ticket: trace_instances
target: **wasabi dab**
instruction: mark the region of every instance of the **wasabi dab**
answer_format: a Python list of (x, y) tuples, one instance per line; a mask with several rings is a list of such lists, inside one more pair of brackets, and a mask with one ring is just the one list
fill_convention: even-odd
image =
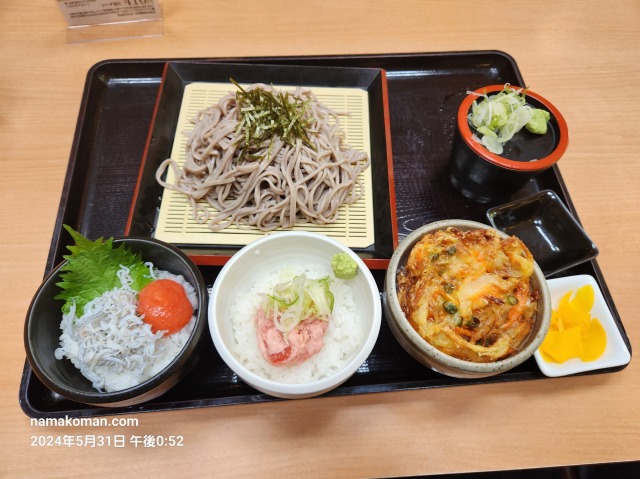
[(526, 104), (526, 91), (522, 89), (514, 89), (507, 84), (501, 92), (495, 95), (476, 94), (485, 99), (478, 104), (477, 100), (473, 102), (469, 116), (469, 121), (482, 137), (478, 140), (490, 151), (495, 154), (502, 154), (504, 150), (503, 145), (524, 127), (532, 133), (544, 135), (547, 131), (547, 123), (550, 119), (550, 114), (545, 110), (534, 108)]
[(532, 117), (529, 122), (525, 125), (526, 129), (532, 133), (537, 134), (545, 134), (547, 131), (547, 123), (550, 119), (550, 114), (546, 110), (538, 109), (533, 109), (532, 113)]
[(357, 263), (349, 254), (345, 253), (338, 253), (333, 256), (331, 262), (331, 266), (333, 270), (335, 277), (341, 279), (351, 279), (355, 277), (357, 273)]

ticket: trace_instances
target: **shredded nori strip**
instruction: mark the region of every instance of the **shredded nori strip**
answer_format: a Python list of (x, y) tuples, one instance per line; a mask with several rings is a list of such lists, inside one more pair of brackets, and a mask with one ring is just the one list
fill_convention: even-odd
[(287, 145), (294, 146), (298, 139), (315, 151), (315, 146), (309, 138), (308, 132), (311, 122), (308, 113), (309, 106), (307, 101), (297, 99), (286, 92), (276, 91), (270, 91), (260, 88), (256, 88), (246, 91), (232, 77), (230, 81), (240, 90), (236, 93), (239, 123), (236, 132), (238, 134), (243, 133), (244, 143), (239, 157), (253, 160), (261, 158), (259, 156), (248, 154), (247, 151), (257, 149), (268, 140), (270, 145), (269, 152), (275, 137), (279, 136)]

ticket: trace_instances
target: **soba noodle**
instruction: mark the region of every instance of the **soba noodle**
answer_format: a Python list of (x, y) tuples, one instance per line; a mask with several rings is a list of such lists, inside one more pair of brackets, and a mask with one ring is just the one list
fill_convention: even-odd
[[(174, 159), (166, 159), (156, 171), (156, 179), (162, 186), (186, 194), (191, 205), (195, 222), (208, 225), (211, 230), (219, 231), (233, 224), (240, 226), (250, 225), (264, 231), (292, 227), (297, 222), (324, 224), (336, 222), (340, 205), (354, 203), (363, 195), (363, 186), (359, 176), (370, 164), (366, 153), (355, 150), (345, 143), (344, 134), (340, 127), (339, 114), (319, 102), (310, 90), (299, 88), (292, 92), (286, 92), (290, 101), (305, 101), (306, 135), (313, 148), (301, 139), (288, 142), (276, 135), (254, 147), (245, 142), (246, 134), (238, 125), (240, 116), (235, 92), (229, 93), (216, 104), (198, 113), (193, 131), (189, 134), (186, 146), (186, 160), (182, 169)], [(276, 92), (270, 85), (254, 84), (244, 90), (249, 91), (256, 88)], [(170, 167), (175, 174), (175, 180), (171, 183), (162, 179)]]

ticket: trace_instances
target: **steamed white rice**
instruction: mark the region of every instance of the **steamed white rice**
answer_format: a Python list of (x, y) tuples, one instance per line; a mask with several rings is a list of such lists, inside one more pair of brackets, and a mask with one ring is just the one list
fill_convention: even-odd
[[(291, 265), (277, 272), (258, 278), (249, 292), (242, 293), (233, 299), (231, 307), (232, 324), (235, 342), (232, 346), (232, 351), (243, 365), (255, 373), (263, 377), (283, 383), (306, 383), (322, 379), (331, 375), (343, 368), (355, 354), (363, 339), (362, 320), (356, 306), (352, 290), (347, 281), (336, 278), (329, 267), (318, 265)], [(281, 366), (273, 366), (265, 360), (258, 346), (255, 316), (265, 294), (271, 294), (274, 286), (304, 273), (311, 279), (317, 279), (327, 276), (331, 277), (330, 291), (334, 294), (334, 308), (324, 340), (324, 345), (321, 351), (300, 364)]]
[[(126, 268), (122, 267), (119, 274), (123, 286), (107, 292), (87, 304), (82, 315), (78, 318), (75, 306), (63, 316), (61, 323), (60, 347), (55, 350), (56, 359), (68, 358), (92, 384), (96, 390), (110, 392), (123, 390), (138, 385), (159, 373), (175, 358), (185, 345), (195, 325), (195, 313), (187, 324), (178, 332), (165, 336), (163, 330), (153, 334), (150, 327), (137, 313), (137, 292), (129, 288), (132, 281)], [(198, 306), (196, 293), (192, 285), (181, 276), (164, 271), (154, 270), (151, 275), (156, 279), (171, 279), (182, 285), (195, 312)]]

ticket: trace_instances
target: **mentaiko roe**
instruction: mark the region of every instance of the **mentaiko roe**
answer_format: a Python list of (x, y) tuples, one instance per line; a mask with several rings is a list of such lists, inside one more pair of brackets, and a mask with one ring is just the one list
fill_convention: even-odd
[(154, 333), (160, 331), (166, 331), (166, 334), (172, 334), (182, 329), (190, 320), (193, 314), (193, 308), (186, 294), (184, 287), (175, 281), (168, 279), (159, 279), (150, 283), (139, 292), (138, 305), (138, 314), (142, 316), (144, 322), (150, 324), (151, 328)]

